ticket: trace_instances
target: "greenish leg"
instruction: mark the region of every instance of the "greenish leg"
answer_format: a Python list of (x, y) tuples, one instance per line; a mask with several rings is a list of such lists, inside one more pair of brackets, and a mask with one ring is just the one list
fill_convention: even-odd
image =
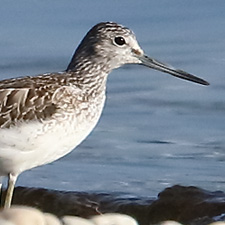
[(19, 174), (14, 175), (16, 174), (11, 174), (11, 172), (8, 176), (8, 184), (6, 196), (5, 201), (4, 208), (10, 208), (13, 194), (14, 188), (18, 175)]

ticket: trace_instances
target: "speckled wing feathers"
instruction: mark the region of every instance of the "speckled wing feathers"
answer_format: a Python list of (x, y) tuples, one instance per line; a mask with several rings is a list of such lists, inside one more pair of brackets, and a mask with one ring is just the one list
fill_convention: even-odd
[[(59, 93), (58, 89), (62, 90), (62, 85), (68, 85), (62, 74), (49, 74), (51, 75), (33, 77), (29, 77), (14, 79), (5, 80), (0, 82), (0, 128), (8, 128), (20, 121), (39, 120), (44, 120), (52, 116), (56, 111), (60, 104), (59, 100), (54, 97), (54, 101), (51, 99), (55, 92)], [(63, 100), (63, 98), (60, 99)]]

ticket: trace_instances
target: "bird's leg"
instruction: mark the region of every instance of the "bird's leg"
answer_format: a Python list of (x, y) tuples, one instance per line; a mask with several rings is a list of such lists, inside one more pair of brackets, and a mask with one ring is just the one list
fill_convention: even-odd
[(2, 189), (2, 177), (0, 177), (0, 208), (3, 204), (3, 203), (2, 196), (3, 198), (2, 194), (3, 190)]
[(8, 176), (8, 183), (6, 196), (4, 206), (4, 208), (10, 208), (13, 194), (14, 188), (18, 175), (19, 174), (13, 174), (9, 173)]

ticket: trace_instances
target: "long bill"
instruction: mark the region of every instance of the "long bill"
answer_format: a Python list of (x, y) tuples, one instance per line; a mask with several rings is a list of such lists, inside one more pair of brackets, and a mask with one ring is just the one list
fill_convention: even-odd
[(206, 81), (200, 78), (186, 72), (178, 69), (176, 69), (169, 65), (167, 65), (163, 63), (149, 57), (145, 55), (141, 55), (143, 56), (139, 56), (139, 58), (141, 62), (141, 64), (150, 68), (161, 71), (167, 73), (168, 73), (176, 77), (187, 80), (204, 85), (208, 85), (210, 84)]

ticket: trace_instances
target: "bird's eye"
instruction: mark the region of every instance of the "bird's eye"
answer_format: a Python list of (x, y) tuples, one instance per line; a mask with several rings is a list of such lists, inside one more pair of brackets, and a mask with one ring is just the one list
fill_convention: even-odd
[(124, 38), (120, 36), (119, 37), (115, 37), (114, 41), (117, 45), (121, 46), (125, 44), (126, 43)]

